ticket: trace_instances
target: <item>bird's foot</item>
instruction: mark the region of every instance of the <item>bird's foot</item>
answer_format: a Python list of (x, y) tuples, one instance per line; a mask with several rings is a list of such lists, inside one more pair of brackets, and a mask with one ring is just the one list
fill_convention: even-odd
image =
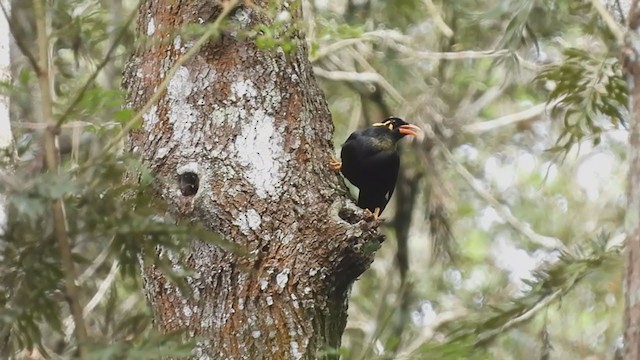
[(364, 209), (365, 218), (367, 219), (371, 219), (371, 217), (374, 221), (378, 221), (379, 220), (380, 212), (380, 208), (375, 208), (373, 212), (372, 212), (368, 209)]
[(332, 170), (337, 172), (341, 170), (342, 166), (342, 162), (338, 161), (333, 155), (330, 155), (330, 159), (329, 166)]

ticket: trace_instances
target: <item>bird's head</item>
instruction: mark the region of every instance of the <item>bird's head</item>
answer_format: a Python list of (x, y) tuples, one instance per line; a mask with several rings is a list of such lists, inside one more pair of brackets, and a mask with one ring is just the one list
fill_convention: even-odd
[(372, 124), (372, 126), (386, 129), (396, 140), (398, 140), (406, 135), (417, 136), (423, 131), (418, 127), (408, 123), (401, 119), (397, 117), (389, 117), (382, 122)]

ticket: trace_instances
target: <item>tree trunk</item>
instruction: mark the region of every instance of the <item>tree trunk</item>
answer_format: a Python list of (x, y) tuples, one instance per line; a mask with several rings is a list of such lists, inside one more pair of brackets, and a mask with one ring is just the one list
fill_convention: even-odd
[[(10, 118), (10, 99), (8, 95), (0, 95), (0, 170), (5, 170), (7, 163), (11, 164), (12, 156), (12, 152), (11, 148), (13, 141)], [(11, 77), (10, 38), (10, 33), (9, 24), (4, 15), (0, 11), (0, 81), (10, 81)], [(6, 199), (3, 194), (0, 194), (0, 234), (3, 234), (6, 224)], [(10, 1), (6, 0), (0, 0), (0, 3), (9, 13), (10, 9)], [(3, 246), (1, 242), (0, 246)]]
[[(4, 15), (0, 10), (0, 81), (5, 82), (11, 80), (11, 73), (10, 42), (10, 33), (9, 24)], [(10, 111), (9, 96), (5, 95), (0, 95), (0, 151), (10, 147), (13, 141), (10, 120)], [(6, 11), (10, 11), (10, 0), (0, 0), (2, 6)], [(0, 155), (0, 161), (4, 156)]]
[(623, 50), (625, 70), (630, 93), (630, 103), (629, 107), (631, 116), (629, 140), (630, 144), (629, 157), (629, 162), (627, 212), (625, 222), (625, 226), (627, 234), (626, 245), (627, 259), (625, 281), (625, 305), (624, 320), (625, 324), (624, 345), (624, 359), (631, 360), (640, 359), (640, 46), (640, 14), (639, 1), (635, 0), (629, 14), (629, 30), (625, 39), (625, 46)]
[[(147, 296), (153, 308), (156, 326), (164, 332), (185, 328), (190, 336), (204, 338), (193, 351), (197, 358), (208, 359), (312, 359), (338, 356), (331, 350), (338, 348), (345, 325), (348, 290), (355, 279), (368, 267), (382, 239), (375, 228), (377, 223), (367, 221), (347, 196), (343, 181), (326, 166), (330, 155), (333, 125), (323, 96), (312, 74), (303, 39), (294, 31), (297, 50), (288, 54), (279, 49), (259, 50), (254, 41), (236, 35), (261, 23), (270, 24), (266, 1), (252, 1), (256, 7), (240, 6), (231, 12), (228, 29), (202, 47), (196, 56), (178, 69), (161, 98), (145, 115), (142, 127), (130, 135), (131, 149), (139, 154), (157, 177), (157, 193), (166, 200), (173, 215), (184, 220), (198, 222), (247, 249), (253, 257), (241, 258), (214, 246), (195, 241), (180, 255), (196, 274), (188, 279), (194, 297), (187, 298), (153, 266), (146, 266), (143, 274)], [(123, 82), (129, 94), (128, 105), (137, 110), (148, 101), (169, 69), (194, 43), (173, 35), (188, 24), (213, 22), (222, 9), (208, 0), (146, 0), (142, 6), (137, 26), (138, 35), (152, 37), (154, 44), (140, 47), (128, 63)], [(292, 11), (293, 22), (300, 18), (299, 3), (287, 4), (276, 12)]]

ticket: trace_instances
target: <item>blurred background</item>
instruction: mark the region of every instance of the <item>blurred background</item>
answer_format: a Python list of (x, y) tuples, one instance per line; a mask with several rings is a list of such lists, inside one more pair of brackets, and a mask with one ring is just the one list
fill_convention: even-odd
[(612, 359), (621, 343), (623, 258), (616, 252), (623, 239), (627, 134), (624, 124), (626, 99), (615, 43), (593, 1), (513, 1), (361, 0), (327, 1), (307, 2), (306, 23), (314, 69), (328, 100), (336, 128), (335, 138), (336, 152), (352, 131), (395, 114), (428, 130), (423, 143), (403, 140), (401, 174), (390, 208), (383, 214), (386, 239), (371, 269), (362, 276), (353, 289), (344, 344), (345, 359), (470, 358), (520, 359)]
[[(627, 93), (617, 57), (619, 52), (602, 3), (597, 0), (556, 1), (540, 0), (477, 1), (473, 0), (303, 0), (304, 21), (295, 25), (307, 33), (307, 48), (317, 78), (324, 92), (334, 120), (336, 155), (349, 133), (394, 114), (425, 129), (424, 141), (403, 140), (401, 173), (393, 200), (383, 215), (386, 239), (373, 264), (352, 288), (347, 327), (340, 352), (345, 359), (613, 359), (621, 347), (623, 297), (622, 286), (625, 192), (627, 133), (625, 125)], [(100, 67), (96, 83), (62, 129), (62, 148), (71, 163), (94, 153), (129, 114), (121, 109), (120, 77), (130, 51), (136, 44), (131, 23), (139, 2), (131, 0), (60, 0), (50, 4), (56, 96), (62, 111), (74, 98), (74, 92)], [(95, 304), (87, 315), (88, 324), (107, 336), (128, 339), (149, 329), (148, 310), (135, 281), (116, 281), (117, 263), (99, 245), (84, 246), (92, 265), (83, 270), (82, 284), (88, 298), (109, 288), (107, 301)], [(36, 80), (20, 47), (34, 51), (35, 29), (31, 1), (12, 0), (11, 21), (16, 42), (12, 51), (13, 84), (10, 89), (13, 128), (22, 161), (38, 156), (30, 150), (38, 115), (32, 103)], [(39, 329), (45, 336), (41, 351), (65, 354), (64, 340), (47, 340), (48, 329)], [(625, 12), (609, 4), (615, 21)], [(290, 21), (285, 13), (278, 21)]]

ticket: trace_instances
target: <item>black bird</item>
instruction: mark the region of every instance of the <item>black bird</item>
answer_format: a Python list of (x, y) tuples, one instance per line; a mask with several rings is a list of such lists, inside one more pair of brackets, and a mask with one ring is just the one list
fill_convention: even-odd
[(389, 117), (380, 123), (376, 123), (365, 129), (358, 130), (351, 134), (342, 147), (341, 154), (342, 163), (334, 159), (330, 163), (331, 168), (342, 173), (350, 182), (360, 190), (357, 205), (364, 209), (368, 209), (376, 219), (383, 211), (389, 201), (394, 190), (398, 174), (400, 161), (396, 146), (398, 141), (406, 135), (416, 136), (421, 130), (416, 126), (408, 123), (398, 117)]

